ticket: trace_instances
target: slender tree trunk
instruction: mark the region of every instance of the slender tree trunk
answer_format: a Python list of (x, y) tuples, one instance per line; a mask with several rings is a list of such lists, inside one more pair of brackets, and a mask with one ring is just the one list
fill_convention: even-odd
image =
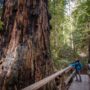
[[(2, 20), (4, 23), (4, 27), (2, 33), (2, 37), (3, 39), (1, 43), (2, 46), (1, 47), (3, 52), (4, 58), (2, 55), (1, 60), (2, 62), (0, 66), (0, 90), (15, 90), (17, 87), (17, 90), (19, 90), (35, 82), (40, 80), (45, 77), (53, 73), (53, 67), (50, 54), (50, 42), (49, 38), (50, 34), (49, 23), (49, 17), (47, 5), (48, 5), (48, 0), (4, 0), (4, 6)], [(53, 88), (50, 83), (50, 85), (47, 88), (47, 86), (41, 89), (42, 90), (53, 90)]]
[(88, 62), (90, 65), (90, 39), (89, 37), (88, 46)]
[[(88, 31), (88, 37), (89, 35), (88, 40), (88, 62), (90, 65), (90, 33)], [(89, 20), (89, 16), (87, 19), (86, 29), (89, 30), (90, 30), (90, 21), (87, 20)]]

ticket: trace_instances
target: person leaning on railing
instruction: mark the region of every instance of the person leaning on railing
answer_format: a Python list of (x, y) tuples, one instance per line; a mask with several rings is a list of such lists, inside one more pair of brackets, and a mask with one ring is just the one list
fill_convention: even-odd
[[(76, 71), (76, 75), (75, 73), (76, 79), (76, 81), (80, 81), (81, 82), (82, 81), (81, 77), (80, 73), (81, 75), (82, 65), (80, 62), (80, 60), (76, 59), (78, 60), (74, 60), (76, 61), (69, 65), (72, 66)], [(79, 75), (79, 80), (78, 78)]]

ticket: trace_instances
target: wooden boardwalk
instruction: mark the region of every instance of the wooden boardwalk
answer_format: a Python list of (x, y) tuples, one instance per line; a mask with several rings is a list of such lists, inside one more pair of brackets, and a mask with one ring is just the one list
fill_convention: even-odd
[(82, 82), (79, 82), (74, 79), (69, 89), (70, 90), (90, 90), (90, 80), (88, 76), (89, 75), (81, 75), (82, 78)]
[[(90, 79), (88, 75), (81, 75), (82, 81), (83, 82), (76, 81), (74, 77), (72, 76), (75, 75), (75, 70), (74, 70), (65, 81), (64, 76), (64, 75), (71, 71), (72, 70), (73, 70), (71, 66), (67, 67), (59, 71), (58, 71), (55, 73), (37, 82), (33, 84), (28, 86), (28, 87), (23, 88), (22, 90), (37, 90), (44, 86), (50, 82), (54, 80), (56, 80), (56, 77), (58, 80), (59, 76), (61, 81), (59, 82), (62, 82), (58, 85), (57, 89), (58, 87), (58, 90), (68, 90), (66, 89), (71, 90), (90, 90)], [(73, 80), (73, 82), (71, 82), (71, 85), (70, 85), (70, 81), (72, 81)], [(58, 81), (55, 82), (58, 83)]]

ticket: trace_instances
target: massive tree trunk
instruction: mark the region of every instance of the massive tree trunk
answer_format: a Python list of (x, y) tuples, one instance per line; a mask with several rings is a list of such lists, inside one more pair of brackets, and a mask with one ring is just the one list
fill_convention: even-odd
[[(47, 4), (48, 6), (48, 0), (4, 0), (4, 4), (2, 20), (4, 24), (2, 32), (0, 34), (1, 39), (0, 46), (2, 52), (0, 64), (0, 90), (15, 90), (15, 89), (19, 90), (35, 82), (40, 80), (45, 77), (53, 73), (53, 67), (50, 54), (50, 45), (49, 38), (50, 34), (49, 23), (50, 16), (48, 13)], [(50, 87), (52, 86), (50, 84), (48, 88), (45, 87), (40, 90), (42, 90), (46, 88), (46, 90), (54, 90)]]

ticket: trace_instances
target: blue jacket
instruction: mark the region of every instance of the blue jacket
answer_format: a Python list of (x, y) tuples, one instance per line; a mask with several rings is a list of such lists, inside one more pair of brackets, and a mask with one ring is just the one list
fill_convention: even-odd
[(78, 61), (75, 62), (69, 65), (76, 69), (76, 71), (80, 71), (82, 68), (82, 64)]

